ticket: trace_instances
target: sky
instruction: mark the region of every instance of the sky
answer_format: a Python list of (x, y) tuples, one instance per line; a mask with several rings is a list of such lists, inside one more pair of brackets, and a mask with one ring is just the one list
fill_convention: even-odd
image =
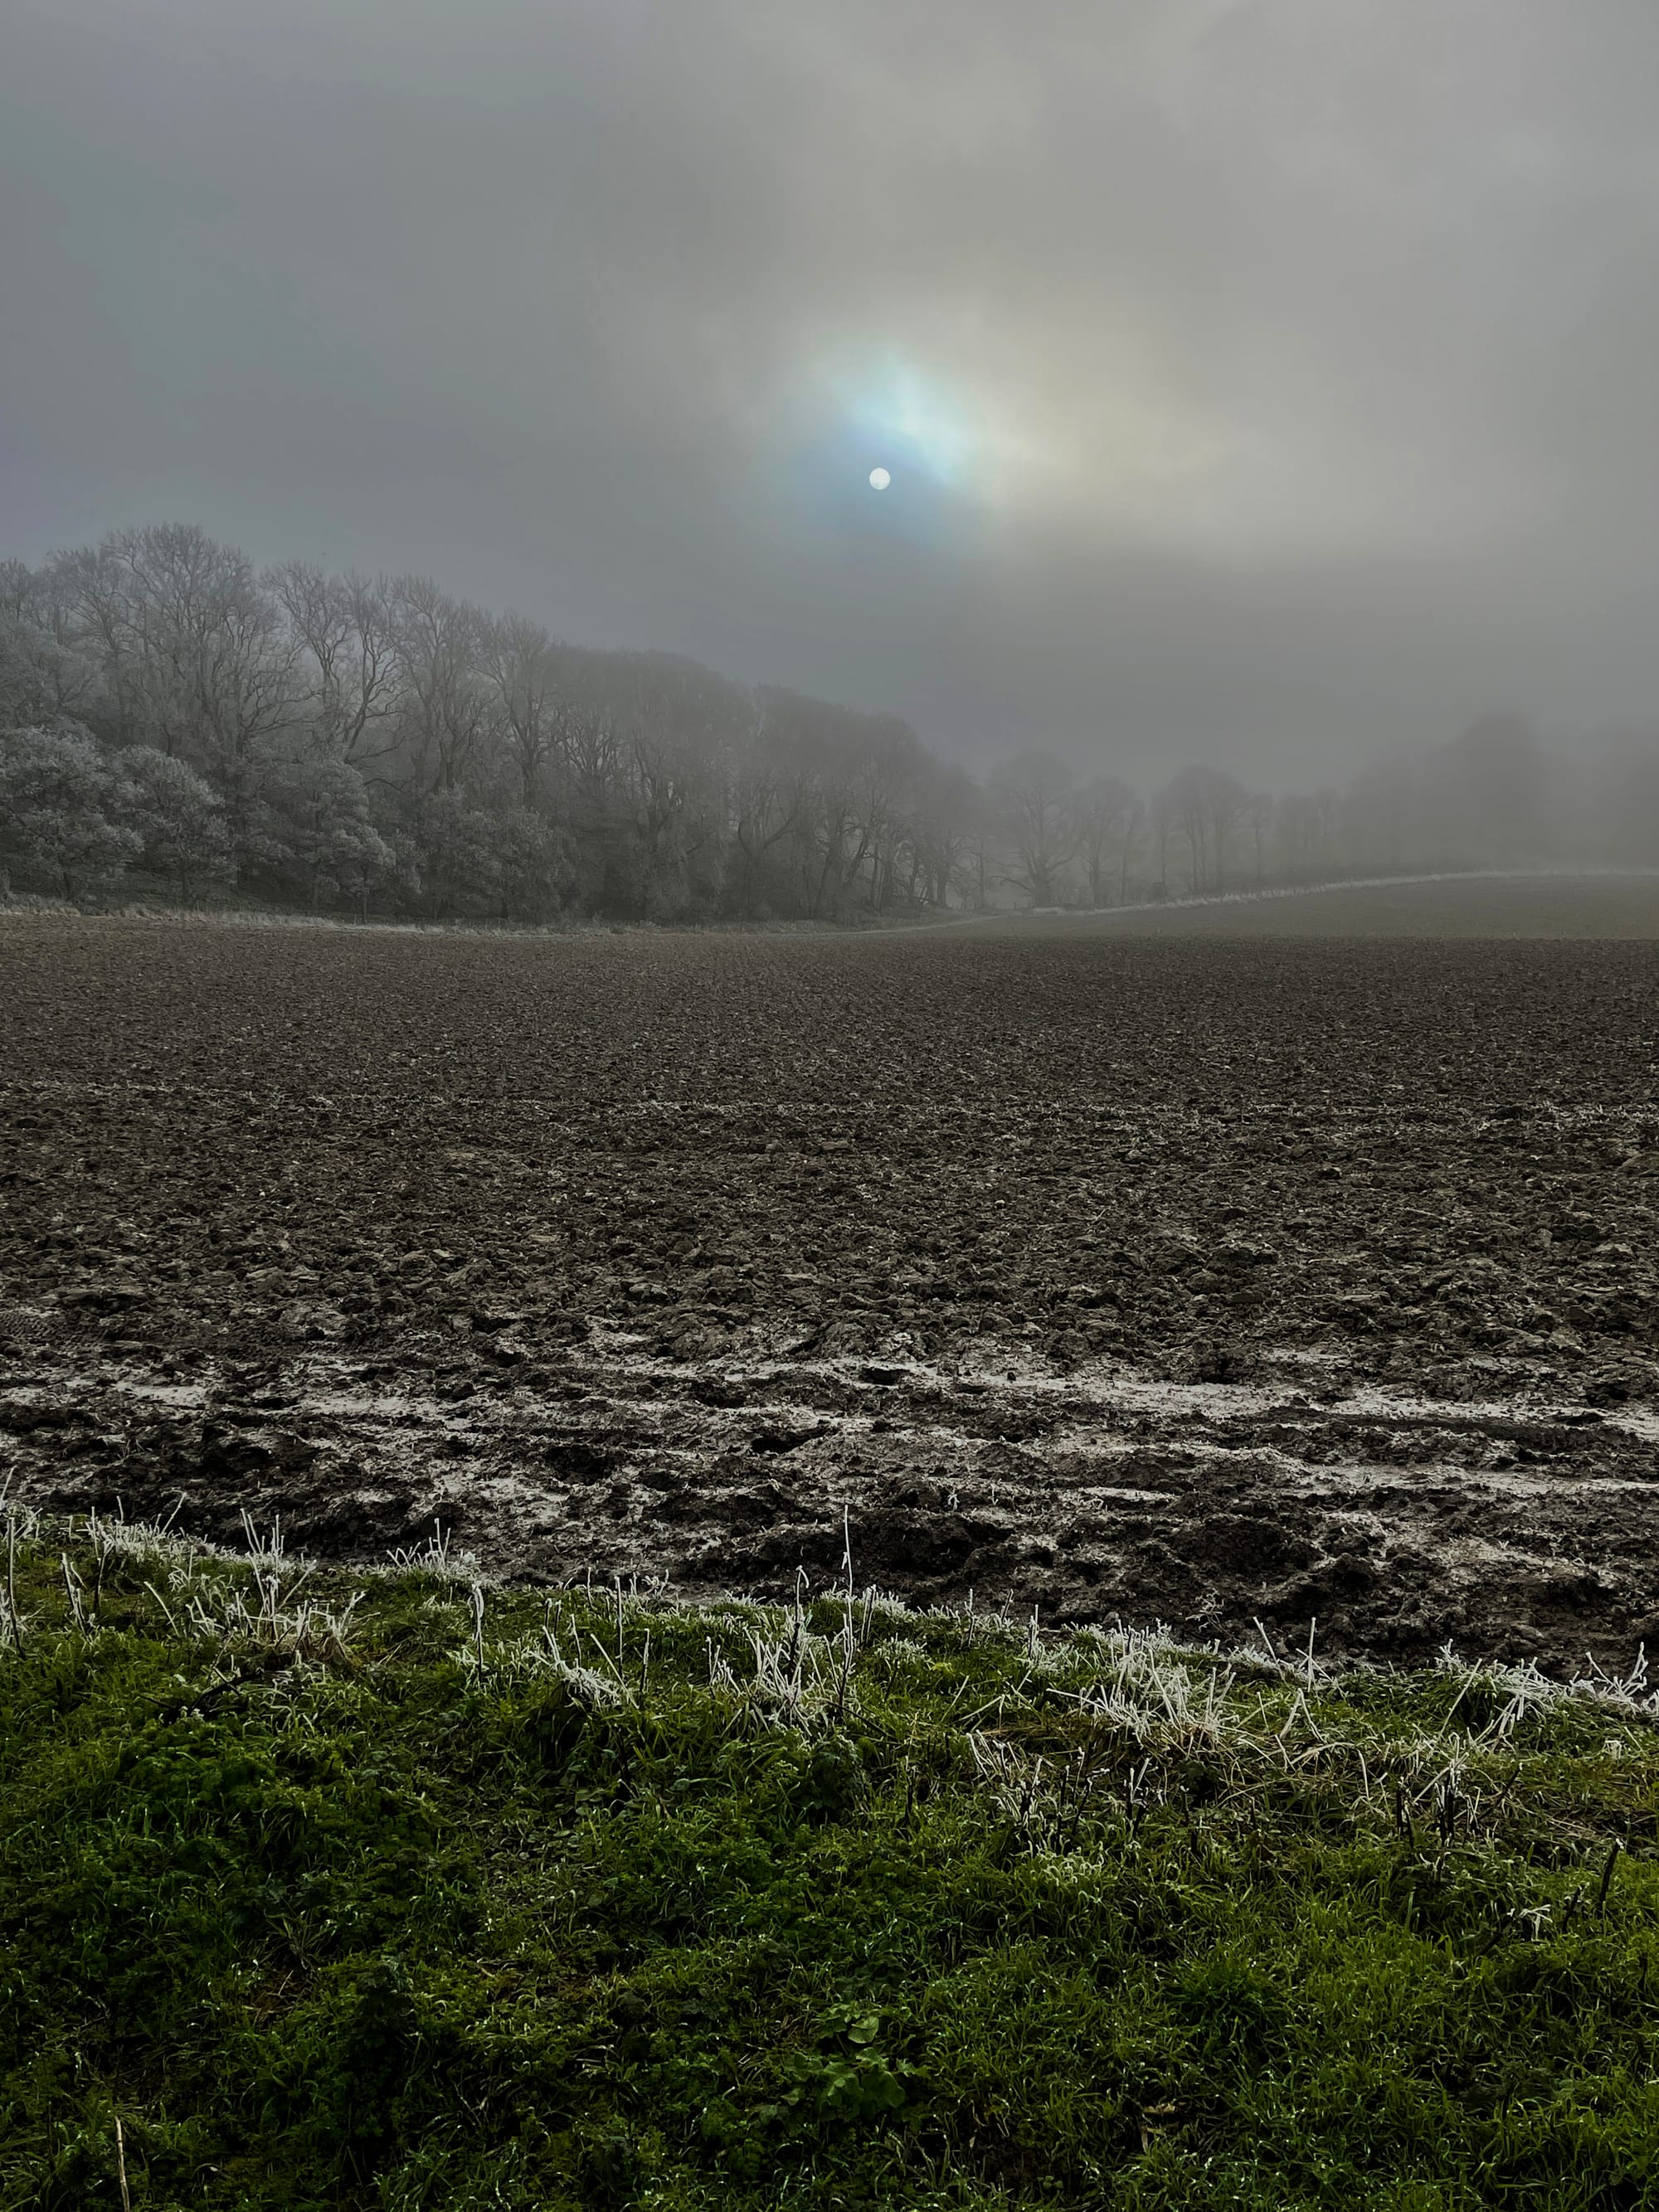
[(0, 0), (0, 554), (33, 557), (130, 522), (191, 520), (264, 559), (428, 573), (454, 593), (531, 615), (572, 641), (690, 653), (729, 672), (908, 715), (931, 744), (977, 763), (1036, 743), (1142, 776), (1206, 757), (1258, 780), (1339, 777), (1377, 752), (1450, 736), (1486, 711), (1526, 711), (1552, 736), (1659, 720), (1659, 11), (1651, 0)]

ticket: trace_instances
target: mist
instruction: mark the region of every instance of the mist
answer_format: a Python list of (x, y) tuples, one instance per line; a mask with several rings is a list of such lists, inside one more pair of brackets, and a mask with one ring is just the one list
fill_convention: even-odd
[(754, 0), (337, 6), (17, 0), (0, 100), (0, 549), (31, 563), (115, 530), (182, 519), (268, 567), (297, 556), (331, 571), (431, 574), (460, 600), (525, 615), (581, 647), (689, 655), (748, 687), (777, 686), (908, 722), (929, 752), (981, 772), (1036, 746), (1151, 792), (1191, 763), (1274, 790), (1346, 783), (1381, 755), (1447, 744), (1490, 713), (1528, 715), (1546, 750), (1653, 721), (1659, 665), (1645, 586), (1658, 469), (1646, 367), (1658, 312), (1651, 116), (1659, 24), (1635, 3), (1275, 0), (1006, 9), (979, 0), (783, 11)]
[(1659, 629), (1651, 599), (1659, 483), (1659, 6), (1638, 0), (0, 0), (0, 1832), (7, 2205), (802, 2208), (1655, 2206), (1659, 1899)]
[(1659, 863), (1659, 732), (1630, 729), (1586, 754), (1550, 753), (1524, 715), (1492, 713), (1442, 744), (1395, 750), (1343, 781), (1270, 791), (1202, 757), (1141, 787), (1088, 754), (1025, 745), (977, 776), (924, 742), (912, 722), (779, 687), (743, 685), (687, 657), (576, 646), (524, 616), (457, 599), (419, 572), (373, 577), (295, 560), (267, 569), (191, 525), (123, 530), (39, 563), (0, 563), (0, 896), (230, 898), (422, 921), (860, 921), (988, 914), (1007, 908), (1101, 909), (1336, 881), (1358, 874)]

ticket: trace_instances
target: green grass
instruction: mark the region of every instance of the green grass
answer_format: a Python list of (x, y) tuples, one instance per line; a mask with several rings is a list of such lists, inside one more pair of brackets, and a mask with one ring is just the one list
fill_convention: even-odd
[(0, 2207), (118, 2206), (117, 2121), (134, 2207), (1008, 2206), (1609, 2209), (1659, 2203), (1659, 1867), (1653, 1857), (1659, 1738), (1634, 1693), (1556, 1691), (1524, 1672), (1303, 1674), (1295, 1666), (1182, 1651), (1154, 1637), (1035, 1638), (1015, 1625), (818, 1598), (804, 1614), (556, 1592), (473, 1592), (445, 1561), (347, 1582), (267, 1558), (241, 1564), (142, 1534), (26, 1528), (0, 1668)]

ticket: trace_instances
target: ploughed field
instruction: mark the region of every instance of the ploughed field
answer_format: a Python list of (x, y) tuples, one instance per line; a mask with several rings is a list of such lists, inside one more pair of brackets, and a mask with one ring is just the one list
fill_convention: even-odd
[(25, 916), (0, 931), (0, 1453), (30, 1504), (157, 1519), (222, 1540), (279, 1516), (290, 1545), (348, 1559), (447, 1539), (512, 1580), (662, 1579), (690, 1595), (835, 1582), (849, 1532), (855, 1578), (908, 1597), (1082, 1621), (1165, 1622), (1184, 1637), (1317, 1650), (1407, 1659), (1433, 1650), (1625, 1666), (1658, 1628), (1659, 944), (1640, 941), (1147, 934), (1110, 924), (830, 937), (628, 934), (517, 939)]

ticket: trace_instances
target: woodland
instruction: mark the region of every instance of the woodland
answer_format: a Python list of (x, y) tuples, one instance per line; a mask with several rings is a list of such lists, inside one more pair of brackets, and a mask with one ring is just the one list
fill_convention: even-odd
[(1113, 770), (1114, 732), (1080, 754), (1018, 732), (984, 775), (924, 743), (907, 720), (763, 685), (751, 688), (674, 653), (600, 650), (562, 641), (535, 621), (453, 599), (426, 576), (332, 574), (300, 560), (267, 569), (190, 524), (115, 530), (94, 546), (0, 567), (0, 897), (278, 908), (428, 920), (842, 922), (1020, 907), (1086, 908), (1392, 872), (1659, 860), (1659, 734), (1615, 732), (1567, 757), (1553, 752), (1522, 714), (1494, 712), (1458, 735), (1311, 789), (1263, 790), (1202, 757), (1180, 763), (1150, 790)]

